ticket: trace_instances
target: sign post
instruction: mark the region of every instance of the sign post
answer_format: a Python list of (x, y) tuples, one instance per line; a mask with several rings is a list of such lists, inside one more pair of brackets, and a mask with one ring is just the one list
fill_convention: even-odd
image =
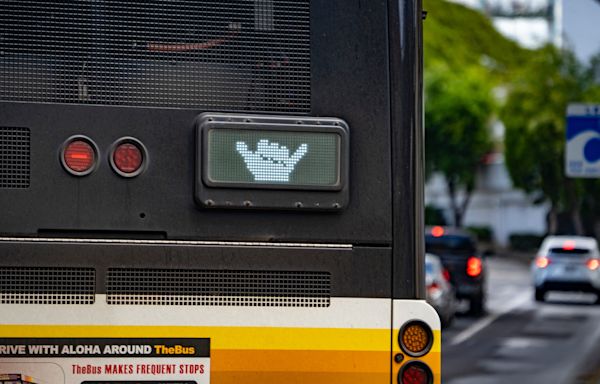
[(580, 178), (600, 178), (600, 104), (570, 104), (567, 109), (566, 144), (565, 167), (567, 177)]

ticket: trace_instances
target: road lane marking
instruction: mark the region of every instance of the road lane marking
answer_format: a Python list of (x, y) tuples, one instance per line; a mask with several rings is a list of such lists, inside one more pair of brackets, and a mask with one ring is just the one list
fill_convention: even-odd
[(517, 308), (531, 300), (531, 293), (527, 290), (506, 303), (504, 307), (493, 313), (477, 321), (470, 327), (464, 330), (458, 334), (450, 341), (450, 345), (457, 345), (469, 339), (482, 330), (491, 324), (501, 316)]
[(509, 349), (521, 349), (538, 348), (546, 346), (550, 341), (538, 338), (526, 337), (509, 337), (501, 342), (501, 347)]

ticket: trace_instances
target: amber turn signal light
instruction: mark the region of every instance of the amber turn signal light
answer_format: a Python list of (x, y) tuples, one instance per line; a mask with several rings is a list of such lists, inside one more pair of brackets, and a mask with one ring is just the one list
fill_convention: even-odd
[(433, 344), (433, 334), (430, 327), (422, 321), (413, 320), (405, 324), (400, 331), (398, 339), (401, 349), (410, 356), (415, 357), (422, 356), (429, 352)]

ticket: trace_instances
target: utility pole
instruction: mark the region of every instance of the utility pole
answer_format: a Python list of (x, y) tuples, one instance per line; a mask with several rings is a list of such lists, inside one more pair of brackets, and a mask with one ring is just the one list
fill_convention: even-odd
[(563, 34), (564, 34), (563, 27), (563, 0), (553, 0), (553, 11), (554, 17), (552, 21), (551, 27), (552, 39), (553, 44), (559, 48), (562, 48), (564, 43)]

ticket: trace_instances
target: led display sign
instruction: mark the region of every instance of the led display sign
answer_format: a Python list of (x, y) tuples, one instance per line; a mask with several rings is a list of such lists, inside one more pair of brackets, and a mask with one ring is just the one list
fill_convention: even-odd
[(207, 159), (205, 181), (209, 186), (226, 186), (313, 189), (340, 189), (340, 152), (341, 138), (339, 133), (240, 129), (210, 129), (207, 133)]
[(276, 116), (204, 113), (197, 119), (197, 159), (195, 191), (196, 203), (207, 208), (288, 209), (339, 211), (347, 205), (349, 194), (348, 182), (349, 166), (349, 127), (343, 120), (337, 118)]

